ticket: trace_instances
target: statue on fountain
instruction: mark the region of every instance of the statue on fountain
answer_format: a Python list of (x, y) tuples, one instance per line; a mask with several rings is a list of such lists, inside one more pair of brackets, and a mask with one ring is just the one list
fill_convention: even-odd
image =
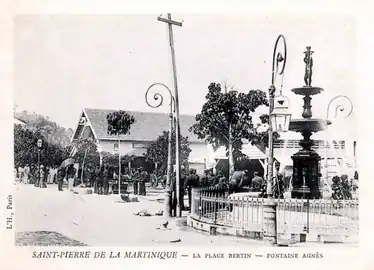
[(313, 51), (309, 50), (312, 48), (309, 46), (307, 47), (307, 51), (304, 51), (305, 56), (304, 59), (304, 63), (306, 64), (305, 69), (304, 81), (306, 86), (311, 86), (312, 78), (313, 59), (312, 57)]

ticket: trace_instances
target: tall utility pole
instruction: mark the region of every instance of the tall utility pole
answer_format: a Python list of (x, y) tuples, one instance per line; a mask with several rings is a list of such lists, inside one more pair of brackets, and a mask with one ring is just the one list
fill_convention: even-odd
[(178, 89), (177, 76), (175, 56), (174, 46), (173, 31), (172, 26), (175, 25), (181, 27), (182, 23), (181, 22), (173, 21), (169, 12), (166, 19), (160, 16), (157, 19), (162, 22), (168, 23), (169, 40), (171, 52), (172, 64), (173, 71), (174, 87), (175, 108), (176, 122), (176, 195), (177, 199), (176, 214), (177, 218), (182, 216), (181, 201), (184, 198), (181, 198), (180, 189), (181, 167), (180, 152), (180, 128), (179, 105), (179, 100)]

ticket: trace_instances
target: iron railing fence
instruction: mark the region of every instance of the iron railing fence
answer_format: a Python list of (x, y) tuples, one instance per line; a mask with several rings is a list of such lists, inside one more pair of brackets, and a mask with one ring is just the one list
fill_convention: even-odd
[(358, 234), (359, 213), (358, 210), (358, 200), (346, 200), (342, 201), (330, 200), (274, 199), (258, 198), (240, 195), (240, 193), (229, 196), (228, 190), (210, 188), (194, 188), (192, 192), (191, 213), (191, 217), (197, 220), (217, 225), (258, 232), (264, 232), (264, 206), (272, 203), (276, 203), (277, 227), (277, 232), (280, 234), (308, 232), (313, 233), (338, 234)]

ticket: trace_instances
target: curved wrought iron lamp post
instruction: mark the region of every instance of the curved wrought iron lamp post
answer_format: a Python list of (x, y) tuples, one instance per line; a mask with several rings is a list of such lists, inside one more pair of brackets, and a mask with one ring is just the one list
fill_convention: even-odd
[[(335, 100), (341, 99), (344, 100), (348, 101), (350, 107), (348, 112), (344, 117), (344, 119), (348, 117), (352, 114), (353, 108), (353, 104), (349, 97), (344, 95), (338, 95), (331, 99), (327, 107), (326, 118), (328, 121), (330, 116), (331, 106)], [(328, 153), (327, 140), (325, 140), (325, 182), (328, 183)], [(335, 111), (334, 118), (335, 119), (336, 119), (339, 111), (342, 112), (346, 109), (343, 104), (339, 103), (338, 103), (335, 108), (334, 113)], [(330, 146), (330, 148), (332, 147), (334, 146)]]
[(169, 123), (168, 146), (167, 174), (167, 179), (165, 189), (165, 206), (164, 217), (172, 217), (171, 199), (171, 168), (172, 164), (171, 157), (171, 150), (172, 146), (171, 144), (173, 124), (174, 120), (175, 106), (175, 102), (174, 97), (171, 90), (164, 84), (160, 83), (155, 83), (150, 85), (147, 90), (145, 94), (145, 98), (147, 105), (153, 108), (158, 108), (163, 105), (164, 98), (161, 93), (157, 92), (153, 95), (153, 99), (159, 102), (155, 105), (152, 105), (148, 100), (151, 89), (156, 86), (161, 86), (167, 90), (170, 95), (170, 102)]
[[(273, 52), (272, 71), (271, 85), (269, 88), (269, 117), (273, 111), (274, 107), (274, 101), (276, 88), (274, 84), (276, 80), (277, 75), (281, 75), (282, 79), (280, 93), (282, 93), (283, 81), (285, 68), (286, 64), (287, 54), (286, 38), (282, 35), (278, 35)], [(269, 148), (268, 159), (267, 185), (267, 196), (270, 197), (272, 196), (272, 191), (273, 169), (274, 158), (273, 139), (273, 129), (271, 124), (269, 123), (268, 135), (269, 139), (269, 143), (268, 148)], [(278, 51), (279, 42), (283, 42), (283, 52)]]
[(40, 158), (41, 148), (43, 143), (44, 142), (40, 139), (37, 140), (38, 156), (38, 175), (37, 173), (38, 178), (36, 182), (38, 186), (36, 187), (40, 187), (41, 177), (40, 162)]

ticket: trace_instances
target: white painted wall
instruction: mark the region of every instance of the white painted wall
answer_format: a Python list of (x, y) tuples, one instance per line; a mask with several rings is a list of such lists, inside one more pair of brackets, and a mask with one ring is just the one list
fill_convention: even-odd
[[(99, 145), (98, 148), (99, 152), (109, 152), (114, 154), (114, 144), (118, 143), (118, 141), (101, 141), (103, 140), (99, 141)], [(131, 142), (123, 142), (123, 140), (120, 144), (120, 151), (121, 155), (124, 155), (128, 153), (132, 150), (133, 150), (133, 143)]]
[(209, 152), (207, 144), (203, 143), (190, 143), (190, 147), (191, 151), (189, 157), (189, 162), (194, 163), (204, 163), (206, 159), (207, 160), (209, 156)]
[[(190, 143), (190, 146), (191, 150), (189, 158), (189, 162), (194, 163), (201, 163), (203, 164), (208, 157), (208, 155), (209, 157), (207, 144), (201, 143)], [(117, 141), (99, 141), (99, 146), (98, 148), (100, 152), (107, 152), (114, 153), (114, 144), (119, 142)], [(124, 142), (122, 141), (120, 145), (120, 149), (121, 155), (125, 155), (132, 151), (134, 149), (133, 146), (133, 142)], [(140, 150), (142, 149), (140, 148), (135, 148)]]

